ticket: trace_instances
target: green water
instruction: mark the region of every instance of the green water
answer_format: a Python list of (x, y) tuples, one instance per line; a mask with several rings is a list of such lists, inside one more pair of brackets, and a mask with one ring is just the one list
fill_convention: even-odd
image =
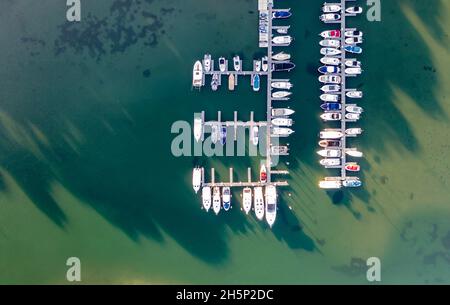
[(257, 158), (173, 158), (170, 148), (172, 122), (179, 120), (192, 121), (193, 113), (203, 110), (212, 116), (221, 109), (224, 119), (231, 119), (235, 109), (243, 120), (252, 109), (257, 120), (264, 119), (265, 102), (264, 93), (254, 94), (242, 79), (237, 91), (214, 93), (207, 89), (197, 92), (190, 90), (192, 63), (207, 51), (216, 58), (239, 53), (247, 65), (262, 51), (257, 48), (256, 1), (183, 0), (82, 1), (82, 23), (68, 26), (65, 20), (65, 5), (59, 1), (17, 1), (0, 2), (0, 283), (66, 283), (66, 258), (77, 255), (82, 261), (82, 283), (366, 283), (365, 260), (375, 255), (382, 260), (382, 283), (450, 283), (450, 210), (448, 153), (450, 77), (449, 34), (450, 7), (447, 0), (418, 1), (408, 0), (382, 1), (382, 21), (371, 23), (360, 17), (348, 22), (366, 32), (362, 58), (365, 74), (349, 84), (363, 89), (365, 114), (359, 125), (365, 129), (364, 135), (350, 142), (366, 153), (361, 176), (365, 184), (361, 190), (328, 193), (317, 189), (317, 180), (331, 172), (316, 165), (317, 133), (323, 126), (319, 119), (318, 85), (316, 72), (319, 56), (318, 33), (326, 27), (318, 22), (319, 9), (323, 1), (281, 1), (292, 8), (295, 16), (289, 21), (296, 40), (290, 50), (298, 67), (289, 76), (294, 84), (295, 133), (290, 139), (291, 155), (288, 159), (291, 187), (284, 190), (276, 224), (273, 230), (240, 212), (238, 208), (217, 217), (200, 209), (200, 198), (192, 193), (191, 170), (194, 165), (214, 166), (219, 177), (227, 177), (227, 167), (232, 165), (242, 180), (249, 165), (256, 169)]

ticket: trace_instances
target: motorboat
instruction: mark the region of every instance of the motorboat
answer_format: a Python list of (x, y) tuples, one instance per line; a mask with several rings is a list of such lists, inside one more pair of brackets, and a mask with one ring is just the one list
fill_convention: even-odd
[(353, 6), (355, 7), (348, 7), (345, 11), (346, 13), (353, 14), (361, 14), (363, 12), (363, 8), (358, 6)]
[(220, 78), (219, 74), (215, 73), (214, 73), (212, 77), (211, 83), (211, 87), (213, 91), (217, 91), (219, 84), (219, 78)]
[(341, 10), (341, 6), (337, 4), (331, 4), (325, 3), (322, 8), (322, 11), (325, 13), (333, 13), (340, 12)]
[(360, 171), (360, 165), (356, 164), (358, 163), (352, 162), (350, 162), (345, 164), (345, 170), (353, 172), (357, 172)]
[(253, 145), (257, 146), (259, 142), (259, 128), (258, 126), (254, 126), (251, 128), (250, 135), (250, 139)]
[(262, 187), (255, 187), (254, 190), (254, 209), (255, 215), (258, 220), (262, 220), (264, 217), (265, 208), (264, 205), (264, 199), (263, 194)]
[(254, 69), (256, 72), (260, 72), (261, 70), (261, 61), (259, 60), (254, 60)]
[(227, 67), (226, 68), (226, 63), (227, 63), (225, 58), (224, 57), (220, 57), (219, 60), (219, 69), (221, 72), (225, 72)]
[(206, 186), (202, 188), (202, 204), (204, 209), (208, 212), (211, 206), (212, 201), (211, 200), (212, 195), (211, 192), (211, 188), (208, 186)]
[(272, 94), (272, 98), (285, 98), (291, 95), (292, 93), (293, 92), (285, 91), (276, 91), (278, 92), (273, 92)]
[(333, 103), (324, 103), (319, 107), (325, 111), (337, 111), (342, 109), (342, 105), (339, 103), (335, 103), (331, 102)]
[(346, 96), (350, 98), (362, 98), (363, 96), (363, 92), (361, 91), (348, 91), (347, 93), (346, 91)]
[(347, 179), (343, 181), (344, 188), (345, 187), (360, 187), (362, 186), (362, 182), (356, 177), (348, 177)]
[(231, 92), (232, 91), (235, 89), (235, 76), (232, 72), (230, 75), (229, 73), (228, 82), (228, 88)]
[(260, 182), (262, 183), (266, 183), (267, 181), (267, 173), (266, 166), (263, 164), (261, 164), (260, 169)]
[(212, 63), (211, 59), (211, 55), (209, 54), (205, 54), (204, 56), (203, 63), (204, 71), (206, 72), (210, 72), (211, 70), (211, 63)]
[(200, 88), (203, 84), (203, 69), (202, 65), (200, 61), (196, 61), (193, 68), (193, 84), (192, 82), (193, 87), (198, 88)]
[(336, 129), (337, 130), (331, 129), (325, 129), (325, 130), (320, 132), (319, 137), (322, 139), (339, 139), (343, 137), (344, 135), (341, 131)]
[(269, 57), (266, 56), (262, 57), (262, 71), (266, 71), (264, 72), (268, 71), (268, 58)]
[(252, 206), (252, 189), (249, 187), (247, 187), (243, 189), (243, 199), (242, 203), (243, 205), (243, 209), (247, 215), (250, 211)]
[(292, 88), (294, 86), (288, 81), (275, 81), (271, 83), (271, 87), (277, 89), (284, 89), (288, 90)]
[(319, 182), (319, 188), (324, 189), (340, 189), (342, 186), (342, 182), (339, 180), (323, 180)]
[(290, 135), (291, 134), (295, 132), (293, 130), (289, 128), (277, 127), (273, 127), (272, 130), (272, 135), (275, 136), (285, 137)]
[(345, 60), (345, 62), (344, 62), (346, 67), (361, 67), (361, 63), (360, 61), (352, 60)]
[(235, 71), (240, 71), (241, 69), (241, 61), (239, 56), (237, 55), (233, 57), (233, 64)]
[(341, 19), (341, 15), (339, 14), (331, 13), (328, 13), (320, 15), (319, 19), (324, 22), (335, 21), (337, 21)]
[(340, 46), (340, 41), (337, 39), (324, 39), (319, 42), (320, 45), (324, 47), (328, 47), (339, 48)]
[(222, 205), (225, 211), (227, 211), (230, 209), (231, 205), (231, 194), (230, 187), (223, 187), (222, 192)]
[(253, 87), (253, 91), (255, 91), (255, 92), (260, 90), (260, 76), (258, 74), (254, 74), (253, 76), (252, 74), (252, 81)]
[(338, 102), (340, 100), (340, 96), (336, 94), (332, 94), (324, 93), (326, 94), (321, 94), (320, 97), (321, 100), (327, 102)]
[(339, 38), (341, 37), (341, 33), (340, 30), (328, 30), (320, 33), (319, 35), (324, 38)]
[(285, 27), (280, 27), (276, 29), (276, 32), (279, 34), (287, 34), (289, 30), (290, 26), (283, 26)]
[(318, 162), (323, 166), (339, 166), (341, 163), (341, 159), (339, 158), (324, 158), (326, 159), (322, 159)]
[(319, 146), (325, 148), (336, 147), (340, 147), (341, 145), (341, 141), (339, 140), (322, 140), (318, 142)]
[(346, 148), (345, 153), (348, 155), (352, 157), (354, 157), (358, 158), (363, 157), (363, 153), (355, 149), (347, 149)]
[(195, 119), (194, 117), (194, 137), (197, 143), (198, 142), (201, 140), (201, 139), (203, 135), (203, 122), (201, 118), (200, 117), (196, 117)]
[(336, 121), (341, 120), (342, 116), (342, 114), (338, 112), (328, 112), (320, 115), (321, 119), (325, 121)]
[(355, 67), (357, 68), (346, 68), (345, 71), (346, 75), (358, 75), (362, 73), (362, 69), (359, 67)]
[(291, 57), (291, 55), (283, 52), (280, 52), (272, 56), (272, 59), (278, 61), (286, 61), (290, 59)]
[(211, 134), (211, 141), (214, 145), (215, 144), (219, 141), (219, 137), (220, 131), (219, 132), (220, 127), (221, 126), (217, 124), (213, 124), (211, 128), (212, 129)]
[(272, 71), (275, 72), (287, 71), (288, 72), (295, 68), (295, 64), (291, 62), (274, 62), (276, 63), (272, 63)]
[(340, 54), (343, 52), (340, 50), (335, 48), (325, 47), (320, 49), (320, 54), (321, 54), (325, 56), (335, 56)]
[(329, 74), (340, 73), (340, 68), (335, 66), (322, 66), (318, 68), (318, 71), (323, 74)]
[(277, 36), (272, 39), (273, 44), (278, 45), (287, 45), (291, 43), (293, 39), (292, 38), (292, 37), (288, 35), (284, 35), (282, 36)]
[(346, 111), (349, 112), (353, 113), (360, 114), (363, 112), (363, 108), (358, 106), (350, 106), (350, 105), (345, 107)]
[(318, 80), (322, 83), (339, 84), (341, 83), (341, 77), (338, 75), (322, 75), (318, 77)]
[(272, 124), (276, 126), (284, 126), (288, 127), (292, 126), (293, 122), (293, 120), (288, 118), (276, 118), (272, 119)]
[(287, 116), (291, 115), (296, 112), (295, 111), (291, 109), (285, 108), (274, 108), (270, 111), (272, 112), (272, 116)]
[(271, 229), (276, 219), (277, 205), (277, 198), (276, 187), (273, 185), (267, 185), (265, 189), (266, 200), (265, 211), (265, 217), (268, 224)]
[(356, 113), (346, 113), (345, 116), (346, 119), (349, 120), (359, 120), (360, 118), (360, 114)]
[(348, 135), (358, 135), (362, 133), (364, 131), (360, 128), (349, 128), (345, 130), (345, 134)]
[(320, 88), (321, 90), (322, 91), (326, 93), (333, 93), (340, 92), (341, 88), (340, 85), (325, 85)]
[(222, 145), (225, 145), (226, 141), (227, 131), (227, 129), (224, 125), (222, 128), (221, 126), (220, 133), (220, 141)]
[(289, 150), (289, 147), (287, 146), (277, 146), (275, 145), (270, 147), (270, 153), (273, 155), (287, 155)]
[(220, 188), (218, 187), (214, 187), (213, 190), (213, 202), (212, 206), (213, 210), (216, 215), (220, 212), (221, 206), (221, 199)]
[(352, 45), (359, 44), (363, 43), (363, 38), (359, 37), (349, 37), (345, 39), (345, 43), (349, 45)]
[(342, 151), (338, 149), (324, 149), (317, 151), (317, 152), (320, 156), (330, 158), (337, 158), (341, 157)]
[(357, 46), (351, 45), (348, 45), (344, 46), (345, 51), (350, 52), (348, 53), (361, 54), (362, 52), (362, 48)]
[(285, 19), (291, 17), (292, 13), (287, 10), (278, 10), (273, 12), (272, 17), (275, 19)]
[(199, 191), (202, 183), (202, 168), (198, 167), (195, 167), (193, 170), (193, 174), (192, 178), (193, 188), (196, 194)]
[(350, 30), (346, 31), (344, 33), (345, 38), (346, 37), (363, 37), (363, 33), (362, 31), (354, 30), (356, 31)]
[(339, 58), (333, 57), (322, 57), (320, 60), (321, 63), (325, 65), (340, 65), (341, 62)]

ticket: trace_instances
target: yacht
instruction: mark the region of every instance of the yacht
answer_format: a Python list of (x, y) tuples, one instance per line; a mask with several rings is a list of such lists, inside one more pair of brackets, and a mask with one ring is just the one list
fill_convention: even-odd
[(317, 152), (320, 156), (330, 158), (337, 158), (341, 157), (341, 150), (337, 149), (325, 149), (317, 151)]
[(357, 31), (349, 30), (347, 31), (345, 31), (344, 34), (345, 37), (363, 37), (363, 32), (356, 30)]
[(211, 66), (212, 61), (211, 60), (211, 56), (210, 54), (206, 54), (204, 55), (203, 64), (205, 72), (210, 72), (212, 67)]
[(278, 126), (288, 126), (286, 127), (292, 126), (293, 122), (292, 119), (286, 118), (276, 118), (272, 119), (272, 124)]
[(326, 129), (323, 131), (321, 131), (319, 135), (321, 139), (339, 139), (343, 137), (344, 135), (340, 130), (336, 129)]
[(259, 142), (259, 127), (257, 126), (253, 126), (251, 130), (250, 137), (250, 139), (253, 145), (257, 146)]
[(268, 71), (268, 58), (267, 56), (263, 56), (261, 61), (262, 63), (262, 71), (266, 71), (264, 72)]
[(242, 203), (243, 205), (243, 209), (247, 215), (250, 211), (252, 206), (252, 191), (250, 187), (247, 187), (243, 189), (243, 199)]
[(340, 92), (341, 88), (340, 85), (325, 85), (320, 88), (321, 90), (322, 91), (326, 93), (335, 93)]
[(235, 78), (234, 74), (230, 73), (232, 74), (229, 74), (228, 83), (228, 88), (231, 92), (232, 91), (235, 89)]
[(198, 167), (195, 167), (193, 170), (193, 174), (192, 178), (193, 188), (196, 194), (198, 192), (200, 188), (202, 183), (201, 184), (202, 168)]
[(345, 116), (346, 119), (351, 120), (359, 120), (360, 118), (360, 114), (356, 113), (346, 113)]
[(219, 68), (221, 72), (225, 72), (227, 67), (226, 66), (226, 59), (224, 57), (220, 57), (219, 60)]
[(318, 68), (318, 72), (322, 73), (323, 74), (327, 74), (340, 73), (341, 69), (339, 67), (333, 66), (322, 66)]
[(278, 127), (274, 127), (273, 129), (272, 127), (272, 135), (275, 136), (288, 136), (294, 132), (292, 129), (288, 128)]
[(212, 128), (211, 135), (211, 140), (213, 144), (216, 144), (219, 140), (219, 133), (220, 125), (216, 124), (213, 124), (211, 128)]
[(258, 74), (254, 74), (253, 76), (252, 74), (252, 78), (253, 90), (254, 91), (256, 92), (260, 90), (260, 76)]
[(273, 92), (272, 94), (272, 98), (285, 98), (291, 95), (292, 93), (288, 91), (276, 91), (278, 92)]
[(319, 76), (318, 80), (323, 83), (336, 84), (340, 84), (341, 82), (341, 77), (338, 75), (322, 75), (320, 76)]
[(272, 63), (272, 71), (277, 72), (286, 71), (288, 72), (295, 68), (295, 64), (290, 62), (274, 62), (276, 63)]
[(361, 67), (361, 63), (360, 61), (352, 60), (345, 60), (345, 62), (344, 62), (346, 67)]
[(262, 220), (264, 217), (264, 209), (265, 211), (264, 203), (264, 199), (262, 189), (262, 187), (255, 187), (254, 190), (254, 208), (255, 214), (258, 220)]
[(272, 56), (273, 61), (274, 60), (281, 61), (285, 61), (290, 59), (291, 57), (291, 55), (283, 52), (280, 52)]
[(347, 112), (355, 113), (357, 114), (361, 114), (363, 112), (363, 108), (358, 106), (346, 106), (345, 108)]
[(325, 47), (320, 49), (320, 54), (324, 55), (325, 56), (333, 56), (338, 55), (342, 53), (342, 51), (335, 48)]
[(204, 209), (208, 212), (211, 206), (211, 188), (207, 186), (206, 186), (202, 188), (202, 204)]
[(241, 61), (239, 56), (237, 54), (233, 59), (233, 64), (235, 71), (240, 71), (241, 69)]
[(343, 181), (343, 185), (346, 187), (358, 187), (362, 186), (362, 182), (356, 177), (347, 177), (347, 179)]
[(349, 128), (345, 130), (345, 134), (348, 135), (358, 135), (362, 133), (364, 131), (360, 128)]
[(322, 159), (318, 162), (323, 166), (339, 166), (341, 163), (341, 159), (339, 158), (324, 158), (326, 159)]
[(344, 50), (350, 53), (359, 54), (363, 53), (362, 52), (362, 48), (357, 46), (351, 45), (346, 45), (345, 47), (344, 45)]
[(280, 27), (276, 29), (276, 32), (279, 34), (288, 34), (288, 33), (290, 26), (286, 26), (284, 27)]
[(346, 149), (345, 152), (347, 155), (358, 158), (363, 157), (363, 153), (355, 149)]
[(325, 65), (340, 65), (341, 62), (340, 59), (339, 59), (335, 57), (322, 57), (320, 60), (321, 63)]
[(294, 86), (288, 81), (275, 81), (271, 83), (271, 87), (277, 89), (284, 89), (288, 90), (292, 88)]
[(336, 39), (323, 39), (325, 40), (321, 40), (319, 43), (321, 46), (326, 47), (339, 48), (340, 46), (340, 41)]
[(214, 73), (212, 77), (211, 86), (212, 90), (215, 91), (218, 89), (219, 83), (219, 76), (220, 78), (219, 74), (215, 73)]
[(259, 60), (254, 60), (254, 71), (259, 72), (261, 71), (261, 61)]
[(218, 187), (214, 187), (213, 190), (213, 207), (212, 205), (213, 210), (216, 215), (220, 212), (221, 206), (221, 199), (220, 188)]
[(222, 190), (222, 205), (225, 211), (227, 211), (230, 209), (231, 205), (231, 194), (230, 187), (224, 187)]
[(339, 140), (322, 140), (318, 142), (319, 146), (325, 148), (340, 147), (341, 145), (341, 141)]
[(337, 21), (341, 19), (341, 18), (340, 14), (331, 13), (328, 13), (320, 15), (319, 19), (324, 22), (333, 21)]
[(363, 38), (359, 37), (349, 37), (345, 39), (345, 43), (349, 45), (359, 44), (363, 43)]
[(277, 36), (272, 39), (273, 44), (277, 45), (281, 45), (290, 44), (292, 41), (293, 40), (291, 36), (287, 35), (283, 35), (285, 36)]
[(325, 121), (336, 121), (341, 120), (342, 116), (342, 114), (338, 112), (328, 112), (320, 115), (321, 119)]
[(345, 11), (346, 13), (353, 14), (361, 14), (363, 12), (363, 8), (358, 6), (353, 6), (355, 7), (348, 7)]
[(340, 96), (336, 94), (332, 94), (324, 93), (326, 94), (321, 94), (320, 97), (321, 100), (327, 102), (338, 102), (340, 100)]
[(348, 91), (347, 93), (346, 91), (346, 96), (350, 98), (362, 98), (363, 96), (363, 92), (361, 91)]
[(202, 65), (200, 61), (196, 61), (193, 68), (193, 84), (192, 82), (193, 87), (198, 88), (199, 88), (202, 86), (203, 76), (203, 69)]
[(265, 217), (268, 224), (271, 229), (276, 219), (277, 202), (277, 198), (276, 187), (273, 185), (267, 185), (265, 191), (266, 198), (265, 213)]
[(289, 146), (272, 146), (271, 145), (270, 150), (271, 155), (288, 155), (289, 148), (287, 147)]
[(319, 188), (324, 189), (340, 189), (342, 186), (342, 182), (339, 180), (324, 180), (319, 182)]
[(267, 181), (267, 173), (266, 166), (263, 164), (261, 164), (260, 169), (260, 182), (262, 183), (266, 183)]
[(340, 103), (336, 103), (332, 102), (330, 103), (324, 103), (319, 107), (325, 111), (337, 111), (342, 109), (342, 105)]
[(348, 75), (358, 75), (362, 73), (362, 69), (360, 67), (356, 67), (354, 68), (346, 68), (345, 70), (345, 74)]
[(291, 115), (296, 112), (295, 111), (291, 109), (285, 108), (273, 108), (272, 111), (272, 116), (287, 116)]
[(196, 141), (197, 142), (199, 142), (201, 140), (203, 133), (203, 122), (201, 118), (200, 117), (196, 117), (194, 120), (194, 137)]
[(355, 162), (349, 162), (345, 164), (345, 169), (348, 171), (352, 172), (356, 172), (360, 171), (360, 166)]
[(319, 35), (324, 38), (339, 38), (341, 37), (341, 33), (340, 30), (328, 30), (320, 33)]
[(222, 145), (225, 145), (226, 141), (227, 132), (227, 128), (224, 126), (222, 126), (220, 130), (220, 141)]
[(341, 6), (337, 4), (331, 4), (325, 3), (322, 8), (322, 11), (325, 13), (333, 13), (340, 12), (341, 10)]

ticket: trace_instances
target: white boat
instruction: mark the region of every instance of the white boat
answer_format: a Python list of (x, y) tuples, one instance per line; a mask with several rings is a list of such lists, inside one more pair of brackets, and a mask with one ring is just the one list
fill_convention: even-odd
[(210, 72), (211, 70), (211, 56), (210, 54), (206, 54), (204, 55), (203, 64), (204, 69), (206, 72)]
[(358, 6), (353, 6), (355, 7), (348, 7), (345, 11), (346, 13), (353, 14), (361, 14), (363, 12), (363, 8)]
[(259, 60), (254, 60), (254, 69), (256, 72), (260, 72), (261, 70), (261, 61)]
[(266, 56), (262, 57), (262, 71), (266, 71), (264, 72), (268, 71), (268, 58), (269, 57)]
[(356, 113), (346, 113), (345, 116), (346, 119), (351, 120), (359, 120), (360, 118), (360, 114)]
[(273, 128), (272, 129), (272, 135), (275, 136), (288, 136), (294, 132), (293, 130), (289, 128), (275, 127)]
[(338, 55), (342, 53), (342, 51), (335, 48), (325, 47), (320, 49), (320, 54), (324, 55), (325, 56), (333, 56)]
[(196, 194), (198, 192), (201, 186), (202, 168), (198, 167), (195, 167), (193, 170), (193, 174), (192, 178), (193, 188)]
[(341, 120), (342, 116), (342, 114), (338, 112), (328, 112), (320, 115), (321, 119), (325, 121), (336, 121)]
[(290, 59), (291, 57), (291, 55), (283, 52), (280, 52), (272, 56), (272, 59), (278, 61), (286, 61)]
[(345, 130), (346, 135), (358, 135), (362, 133), (364, 131), (360, 128), (349, 128)]
[(247, 215), (250, 211), (252, 206), (252, 191), (250, 187), (247, 187), (243, 189), (243, 199), (242, 203), (243, 205), (243, 209)]
[(355, 113), (357, 114), (361, 114), (363, 112), (363, 108), (358, 106), (346, 106), (346, 108), (345, 108), (347, 112)]
[(348, 75), (357, 75), (362, 73), (362, 69), (360, 67), (356, 67), (354, 68), (347, 68), (345, 69), (345, 73)]
[(271, 83), (271, 87), (277, 89), (286, 89), (288, 90), (292, 88), (294, 86), (288, 81), (275, 81)]
[(214, 73), (212, 77), (211, 83), (211, 87), (213, 91), (216, 91), (218, 88), (220, 79), (220, 75), (218, 73)]
[(358, 157), (363, 157), (363, 153), (355, 149), (347, 149), (346, 148), (345, 153), (350, 156), (360, 158)]
[(326, 93), (333, 93), (340, 92), (341, 88), (340, 85), (325, 85), (320, 88), (321, 90), (322, 91)]
[(271, 227), (272, 228), (276, 218), (277, 202), (277, 198), (276, 187), (273, 185), (267, 185), (265, 191), (266, 198), (265, 213), (265, 217), (267, 222), (270, 228)]
[(270, 147), (270, 154), (273, 155), (288, 155), (289, 147), (287, 146), (281, 146), (275, 145)]
[(255, 187), (254, 190), (254, 208), (255, 214), (258, 220), (262, 220), (264, 217), (265, 208), (264, 205), (264, 199), (263, 194), (262, 187)]
[(363, 43), (363, 38), (361, 37), (348, 37), (345, 39), (345, 43), (349, 45), (359, 44)]
[(213, 210), (216, 215), (220, 212), (221, 206), (221, 199), (220, 188), (218, 187), (214, 187), (213, 190), (213, 202), (212, 206)]
[(348, 67), (361, 67), (361, 63), (360, 61), (352, 60), (345, 60), (345, 66)]
[(340, 14), (331, 13), (328, 13), (320, 15), (319, 19), (324, 22), (332, 21), (336, 21), (341, 19), (341, 18)]
[(343, 181), (343, 186), (348, 187), (358, 187), (362, 186), (362, 182), (360, 181), (358, 177), (347, 177), (347, 179)]
[(342, 182), (339, 180), (324, 180), (319, 182), (319, 188), (324, 189), (338, 189), (342, 188)]
[(335, 94), (331, 94), (325, 93), (321, 95), (320, 94), (320, 98), (322, 101), (329, 102), (338, 102), (339, 100), (339, 95)]
[(228, 211), (231, 207), (231, 192), (230, 187), (223, 187), (222, 192), (222, 205), (225, 211)]
[(320, 60), (321, 63), (327, 65), (339, 65), (341, 63), (339, 58), (333, 57), (322, 57)]
[(346, 96), (350, 98), (362, 98), (363, 96), (363, 92), (361, 91), (348, 91), (347, 93), (346, 91)]
[(324, 159), (322, 159), (318, 162), (323, 166), (339, 166), (341, 163), (341, 159), (339, 158), (328, 158)]
[(253, 126), (251, 130), (250, 137), (250, 139), (253, 145), (257, 146), (259, 141), (259, 127), (257, 126)]
[(273, 44), (277, 45), (281, 45), (290, 44), (292, 41), (292, 37), (288, 35), (283, 35), (285, 36), (277, 36), (272, 39)]
[(219, 141), (220, 135), (220, 125), (216, 124), (215, 124), (210, 128), (212, 128), (211, 135), (211, 141), (214, 145), (215, 144)]
[(278, 92), (273, 92), (272, 95), (273, 98), (285, 98), (291, 95), (292, 93), (288, 91), (276, 91)]
[(272, 116), (287, 116), (291, 115), (296, 112), (295, 111), (291, 109), (285, 108), (273, 108), (272, 111)]
[(320, 132), (319, 137), (322, 139), (339, 139), (343, 137), (345, 135), (339, 130), (327, 129), (325, 130)]
[(328, 47), (339, 48), (340, 46), (340, 41), (336, 39), (324, 39), (319, 42), (320, 45), (324, 47)]
[(235, 71), (240, 71), (241, 69), (241, 61), (239, 56), (237, 54), (234, 58), (233, 56), (233, 64)]
[(219, 60), (219, 68), (221, 72), (227, 71), (226, 70), (226, 63), (227, 63), (225, 58), (224, 57), (220, 57)]
[(272, 124), (278, 126), (288, 126), (286, 127), (292, 126), (293, 122), (293, 120), (288, 118), (276, 118), (272, 119)]
[(192, 82), (193, 87), (198, 88), (199, 88), (202, 86), (203, 80), (203, 69), (202, 65), (200, 61), (196, 61), (193, 68), (193, 84)]
[(341, 6), (337, 4), (331, 4), (325, 3), (322, 8), (322, 11), (325, 13), (333, 13), (340, 12), (341, 10)]
[(322, 75), (318, 77), (318, 80), (323, 83), (338, 84), (342, 83), (341, 82), (341, 77), (338, 75)]
[(349, 30), (347, 31), (345, 31), (344, 34), (345, 37), (361, 37), (363, 36), (363, 32), (361, 31), (355, 30), (357, 31)]
[(211, 206), (212, 201), (211, 200), (211, 188), (207, 186), (206, 186), (202, 188), (202, 204), (204, 209), (208, 212)]
[(194, 137), (196, 141), (197, 142), (199, 142), (201, 140), (203, 133), (203, 122), (201, 118), (200, 117), (196, 117), (195, 119), (194, 117)]
[(276, 32), (280, 34), (287, 34), (289, 30), (290, 26), (284, 26), (286, 27), (281, 27), (276, 29)]
[(341, 157), (341, 150), (337, 149), (324, 149), (317, 151), (317, 155), (318, 154), (323, 157), (330, 158), (337, 158)]

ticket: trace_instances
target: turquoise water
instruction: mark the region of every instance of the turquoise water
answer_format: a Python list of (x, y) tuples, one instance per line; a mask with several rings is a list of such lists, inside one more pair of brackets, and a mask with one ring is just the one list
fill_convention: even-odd
[(365, 260), (375, 255), (382, 259), (382, 283), (449, 283), (450, 198), (446, 191), (449, 181), (448, 145), (444, 142), (449, 132), (448, 24), (450, 9), (446, 1), (383, 1), (381, 22), (370, 23), (361, 17), (348, 22), (366, 32), (362, 58), (365, 74), (349, 83), (365, 91), (365, 115), (359, 124), (366, 132), (352, 143), (366, 153), (361, 176), (366, 185), (361, 190), (326, 193), (317, 188), (317, 180), (331, 172), (317, 165), (317, 134), (321, 128), (316, 70), (319, 58), (318, 33), (327, 27), (317, 21), (322, 1), (283, 1), (294, 13), (291, 23), (295, 42), (290, 50), (298, 67), (289, 76), (294, 84), (295, 134), (290, 137), (291, 155), (282, 166), (290, 169), (290, 187), (283, 191), (277, 222), (273, 230), (240, 212), (238, 208), (217, 217), (200, 210), (200, 198), (192, 193), (191, 170), (194, 165), (214, 166), (219, 179), (227, 177), (228, 167), (233, 166), (239, 179), (245, 180), (247, 167), (258, 168), (258, 158), (215, 158), (173, 157), (170, 150), (172, 123), (178, 120), (192, 121), (193, 113), (203, 110), (211, 117), (220, 109), (224, 119), (231, 119), (236, 109), (244, 120), (252, 110), (257, 121), (265, 118), (265, 98), (263, 93), (255, 94), (243, 79), (235, 92), (191, 91), (192, 63), (206, 52), (230, 58), (237, 52), (244, 60), (244, 66), (250, 67), (252, 58), (263, 54), (257, 47), (256, 1), (187, 0), (183, 1), (84, 1), (82, 23), (73, 25), (65, 23), (65, 5), (48, 0), (37, 3), (26, 1), (8, 1), (0, 3), (0, 81), (0, 283), (65, 283), (66, 259), (71, 256), (81, 257), (83, 283), (365, 283)]

